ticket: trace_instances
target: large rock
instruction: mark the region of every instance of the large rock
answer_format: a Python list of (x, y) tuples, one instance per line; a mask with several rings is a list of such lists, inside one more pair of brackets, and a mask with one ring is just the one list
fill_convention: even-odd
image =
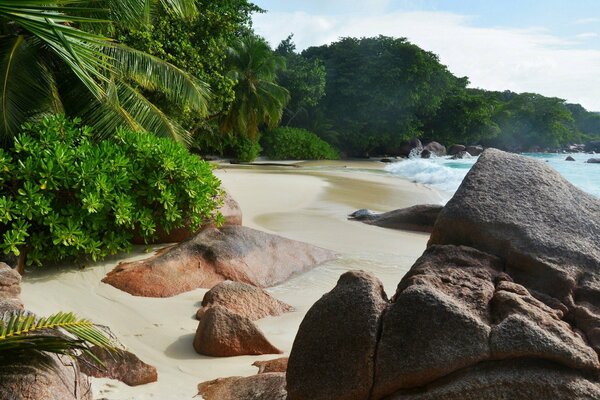
[(198, 288), (210, 288), (225, 280), (239, 281), (261, 287), (269, 287), (279, 284), (320, 264), (336, 258), (333, 252), (315, 246), (240, 226), (228, 226), (220, 229), (211, 228), (203, 231), (193, 238), (145, 260), (120, 264), (104, 278), (103, 282), (134, 295), (152, 297), (167, 297)]
[[(233, 313), (243, 316), (252, 320), (258, 320), (268, 316), (277, 316), (287, 312), (294, 311), (293, 307), (274, 298), (264, 290), (260, 288), (240, 282), (225, 281), (215, 286), (206, 293), (202, 301), (202, 307), (209, 307), (216, 304), (223, 306)], [(203, 309), (200, 309), (198, 314), (201, 314)]]
[(424, 146), (423, 151), (427, 151), (434, 155), (438, 157), (444, 156), (447, 154), (446, 147), (439, 143), (434, 141), (428, 143), (428, 144)]
[(594, 280), (600, 268), (600, 200), (576, 188), (545, 163), (521, 156), (490, 149), (486, 151), (468, 174), (454, 196), (439, 214), (429, 244), (448, 244), (467, 245), (498, 256), (505, 260), (507, 270), (515, 280), (531, 289), (544, 293), (565, 303), (572, 303), (574, 295), (583, 288), (600, 296), (600, 279)]
[(466, 151), (466, 146), (459, 144), (455, 144), (451, 146), (450, 146), (447, 153), (449, 154), (447, 155), (453, 156)]
[(381, 316), (387, 305), (387, 299), (382, 284), (370, 274), (360, 271), (344, 273), (340, 278), (335, 288), (316, 302), (308, 312), (301, 324), (288, 360), (287, 379), (288, 400), (328, 400), (332, 399), (359, 400), (369, 399), (370, 393), (373, 383), (377, 342), (381, 327)]
[(600, 141), (592, 141), (587, 143), (586, 142), (584, 150), (589, 153), (594, 152), (596, 153), (600, 153)]
[(350, 218), (358, 220), (368, 224), (391, 229), (410, 230), (427, 232), (431, 232), (438, 216), (443, 206), (439, 205), (434, 205), (427, 204), (423, 205), (417, 205), (380, 214), (370, 213), (368, 210), (362, 209), (350, 214)]
[(200, 318), (193, 344), (196, 351), (200, 354), (216, 357), (224, 357), (244, 355), (281, 354), (282, 352), (270, 343), (251, 320), (242, 316), (232, 313), (225, 308), (219, 305), (215, 305), (205, 309)]
[(381, 398), (401, 389), (417, 388), (451, 373), (489, 358), (490, 317), (488, 313), (488, 305), (494, 294), (494, 282), (502, 273), (502, 264), (499, 259), (467, 247), (445, 246), (433, 246), (426, 251), (400, 283), (392, 304), (383, 317), (383, 326), (377, 352), (375, 377), (374, 398)]
[(222, 378), (211, 381), (204, 382), (198, 385), (199, 394), (206, 400), (286, 400), (285, 379), (285, 373), (265, 373), (247, 377), (236, 377)]
[[(317, 319), (309, 316), (325, 307), (319, 302), (315, 303), (301, 326), (291, 354), (304, 354), (304, 366), (316, 368), (314, 375), (294, 373), (292, 355), (288, 369), (288, 388), (297, 387), (297, 398), (362, 398), (347, 392), (331, 392), (336, 382), (346, 383), (349, 366), (357, 381), (370, 388), (364, 399), (428, 400), (574, 399), (600, 399), (600, 244), (600, 200), (578, 190), (544, 163), (495, 150), (486, 150), (449, 203), (442, 210), (435, 224), (428, 248), (402, 280), (389, 306), (370, 315), (383, 321), (375, 342), (374, 372), (369, 364), (346, 361), (346, 348), (340, 347), (344, 340), (332, 326), (340, 326), (346, 335), (362, 337), (366, 329), (347, 328), (339, 321), (355, 318), (355, 313), (339, 307), (336, 315), (321, 314), (319, 340), (307, 341), (304, 325), (308, 322), (317, 326)], [(336, 297), (336, 304), (355, 304), (355, 291)]]
[(29, 353), (21, 359), (5, 359), (0, 354), (0, 400), (92, 400), (92, 391), (88, 378), (80, 372), (76, 361), (66, 356), (60, 356)]
[(399, 391), (385, 400), (514, 400), (539, 400), (543, 399), (562, 400), (590, 400), (600, 398), (600, 388), (594, 381), (578, 374), (572, 370), (550, 362), (542, 362), (524, 359), (511, 360), (482, 363), (470, 368), (452, 374), (444, 379), (415, 390)]
[[(145, 244), (178, 243), (189, 239), (202, 230), (208, 228), (215, 227), (215, 223), (211, 221), (202, 226), (199, 230), (193, 231), (187, 222), (184, 227), (175, 228), (167, 233), (161, 226), (157, 227), (155, 236), (152, 240), (146, 241), (140, 236), (139, 231), (134, 232), (132, 243), (140, 245)], [(223, 216), (223, 226), (238, 225), (242, 225), (242, 211), (237, 201), (226, 192), (224, 192), (223, 201), (223, 205), (216, 210)]]
[(423, 149), (423, 146), (420, 140), (416, 138), (414, 138), (407, 142), (403, 143), (400, 148), (399, 153), (399, 155), (404, 157), (408, 157), (412, 155), (416, 155), (420, 154)]
[(121, 350), (110, 352), (104, 349), (95, 346), (90, 349), (95, 357), (103, 363), (100, 365), (88, 355), (82, 355), (78, 357), (78, 361), (81, 371), (87, 375), (99, 378), (109, 378), (118, 380), (130, 386), (136, 386), (158, 381), (158, 377), (156, 368), (143, 362), (134, 354), (125, 350)]
[(471, 146), (467, 146), (466, 150), (470, 155), (475, 157), (478, 156), (483, 153), (484, 150), (482, 146), (478, 145), (469, 145)]
[(591, 158), (587, 160), (586, 163), (593, 164), (600, 164), (600, 158)]

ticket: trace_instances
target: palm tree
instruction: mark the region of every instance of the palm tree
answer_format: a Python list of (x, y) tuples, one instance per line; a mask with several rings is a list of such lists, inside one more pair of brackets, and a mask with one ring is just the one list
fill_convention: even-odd
[(142, 91), (159, 90), (172, 100), (201, 114), (206, 115), (209, 91), (206, 85), (172, 65), (154, 57), (119, 44), (103, 35), (112, 29), (114, 23), (138, 23), (148, 20), (158, 5), (180, 16), (191, 16), (195, 11), (194, 0), (0, 0), (0, 144), (7, 141), (17, 133), (22, 123), (33, 116), (45, 112), (59, 112), (81, 116), (86, 123), (93, 125), (98, 135), (109, 135), (117, 126), (124, 125), (137, 130), (145, 130), (182, 141), (189, 141), (189, 134), (143, 95)]
[(278, 69), (284, 67), (284, 59), (274, 54), (264, 39), (250, 34), (240, 39), (229, 49), (227, 60), (230, 71), (228, 76), (237, 82), (234, 88), (235, 98), (229, 109), (220, 119), (220, 128), (223, 133), (245, 134), (255, 139), (261, 124), (273, 129), (280, 122), (284, 109), (289, 99), (289, 91), (276, 83), (276, 76)]

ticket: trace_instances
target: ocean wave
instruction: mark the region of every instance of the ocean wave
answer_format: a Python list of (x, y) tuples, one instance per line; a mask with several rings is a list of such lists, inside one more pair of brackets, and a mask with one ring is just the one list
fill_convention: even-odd
[[(428, 159), (423, 159), (415, 157), (387, 165), (385, 169), (390, 174), (404, 178), (414, 182), (430, 186), (447, 194), (448, 200), (458, 188), (466, 175), (478, 158), (473, 157), (460, 160), (452, 160), (447, 157), (435, 157)], [(566, 154), (559, 154), (539, 153), (535, 154), (523, 154), (526, 156), (547, 162), (565, 178), (579, 188), (595, 196), (600, 198), (600, 164), (586, 164), (585, 161), (591, 156), (587, 154), (572, 154), (576, 161), (572, 162), (565, 161)]]
[(385, 170), (394, 175), (406, 178), (416, 183), (427, 185), (446, 192), (453, 193), (457, 190), (467, 173), (475, 161), (475, 158), (463, 160), (451, 160), (443, 158), (433, 158), (429, 159), (413, 158), (387, 165)]

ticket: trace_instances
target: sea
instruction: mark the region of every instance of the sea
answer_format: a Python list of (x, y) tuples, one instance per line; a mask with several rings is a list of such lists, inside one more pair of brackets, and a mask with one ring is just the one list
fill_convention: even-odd
[[(385, 169), (387, 173), (407, 179), (414, 182), (434, 188), (441, 192), (447, 202), (457, 189), (468, 172), (477, 160), (477, 156), (453, 161), (450, 157), (435, 157), (428, 159), (423, 159), (418, 157), (419, 156), (388, 164)], [(542, 153), (526, 153), (525, 156), (545, 161), (570, 182), (582, 190), (600, 198), (600, 164), (589, 164), (585, 162), (589, 159), (596, 156), (582, 153), (568, 154)], [(574, 158), (574, 162), (565, 160), (568, 155)]]

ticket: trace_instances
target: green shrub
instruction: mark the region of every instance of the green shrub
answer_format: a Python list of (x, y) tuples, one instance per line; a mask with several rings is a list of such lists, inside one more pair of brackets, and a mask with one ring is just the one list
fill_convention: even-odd
[(204, 155), (215, 154), (221, 156), (226, 156), (234, 158), (241, 162), (249, 162), (253, 161), (259, 156), (262, 149), (257, 139), (252, 139), (247, 136), (239, 135), (224, 134), (217, 132), (206, 131), (194, 139), (194, 151)]
[(237, 136), (231, 136), (229, 144), (230, 149), (232, 154), (238, 161), (243, 162), (252, 162), (259, 156), (262, 149), (258, 142), (258, 140), (250, 138), (246, 136)]
[(98, 142), (93, 140), (90, 127), (81, 127), (78, 120), (69, 120), (62, 115), (46, 117), (38, 123), (25, 125), (21, 134), (16, 137), (11, 148), (0, 151), (0, 251), (17, 255), (26, 249), (28, 265), (79, 257), (84, 257), (96, 260), (129, 248), (133, 232), (137, 230), (145, 240), (152, 237), (159, 226), (168, 231), (189, 222), (192, 228), (197, 228), (212, 215), (221, 200), (220, 182), (213, 174), (209, 164), (192, 155), (178, 143), (146, 133), (137, 133), (122, 129), (109, 138)]
[(339, 159), (340, 157), (337, 151), (330, 145), (321, 139), (313, 133), (303, 129), (287, 127), (282, 127), (272, 130), (263, 136), (263, 146), (265, 150), (265, 155), (272, 159), (314, 160), (325, 159)]

